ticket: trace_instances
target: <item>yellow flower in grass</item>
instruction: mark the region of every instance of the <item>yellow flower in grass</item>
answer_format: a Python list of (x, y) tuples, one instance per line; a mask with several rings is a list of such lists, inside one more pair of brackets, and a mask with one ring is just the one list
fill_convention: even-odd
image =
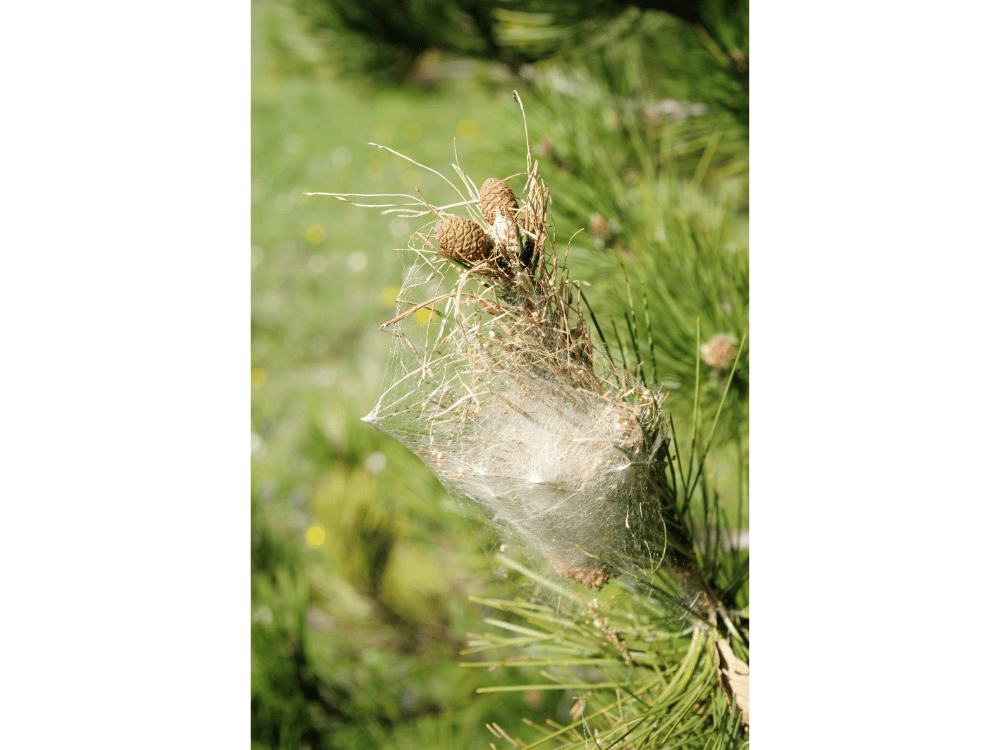
[(391, 308), (395, 307), (397, 297), (400, 291), (400, 286), (387, 286), (381, 290), (380, 297), (381, 303), (386, 307)]
[(308, 242), (313, 245), (319, 244), (325, 238), (325, 230), (323, 226), (319, 224), (312, 224), (305, 230), (305, 237)]
[(457, 125), (456, 132), (461, 137), (468, 140), (474, 138), (478, 133), (476, 123), (470, 119), (464, 119)]
[(320, 525), (312, 525), (306, 533), (306, 542), (312, 547), (317, 548), (323, 545), (325, 541), (325, 531)]

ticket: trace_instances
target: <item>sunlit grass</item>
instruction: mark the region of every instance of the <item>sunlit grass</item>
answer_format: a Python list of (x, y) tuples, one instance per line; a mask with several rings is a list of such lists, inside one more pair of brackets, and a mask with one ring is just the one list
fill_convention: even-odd
[[(252, 486), (255, 499), (254, 650), (255, 732), (284, 727), (272, 743), (297, 748), (300, 741), (346, 743), (340, 746), (423, 747), (415, 738), (436, 735), (455, 747), (487, 746), (486, 722), (507, 719), (509, 702), (525, 707), (519, 695), (471, 704), (480, 676), (458, 667), (457, 653), (478, 618), (478, 607), (465, 600), (468, 593), (488, 594), (495, 583), (489, 566), (462, 516), (421, 463), (360, 421), (378, 395), (388, 354), (389, 337), (377, 329), (391, 314), (405, 265), (400, 249), (419, 223), (351, 210), (336, 202), (303, 195), (308, 191), (398, 192), (418, 188), (430, 197), (441, 194), (447, 186), (431, 184), (408, 163), (367, 144), (375, 140), (428, 163), (449, 157), (454, 138), (463, 157), (485, 169), (497, 159), (489, 125), (504, 105), (477, 87), (417, 96), (402, 90), (369, 95), (335, 80), (320, 62), (304, 63), (288, 39), (302, 39), (292, 16), (277, 3), (257, 2), (253, 5), (254, 45), (251, 200), (251, 356)], [(351, 696), (347, 702), (327, 695), (351, 720), (324, 724), (304, 702), (302, 677), (293, 664), (301, 652), (308, 679)]]

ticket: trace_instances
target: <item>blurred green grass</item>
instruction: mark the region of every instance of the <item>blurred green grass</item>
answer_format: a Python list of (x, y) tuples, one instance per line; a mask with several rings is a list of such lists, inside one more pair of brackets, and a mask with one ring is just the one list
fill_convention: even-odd
[[(397, 250), (424, 220), (395, 219), (306, 192), (396, 193), (419, 188), (432, 204), (454, 200), (443, 182), (367, 142), (378, 141), (446, 173), (456, 142), (463, 168), (478, 180), (523, 170), (523, 127), (508, 85), (494, 84), (485, 74), (443, 83), (436, 89), (373, 91), (338, 79), (321, 43), (288, 7), (275, 0), (252, 2), (251, 368), (252, 488), (252, 738), (255, 747), (485, 747), (495, 738), (484, 729), (488, 721), (513, 726), (523, 717), (566, 716), (570, 706), (558, 693), (473, 695), (477, 685), (518, 684), (516, 669), (483, 674), (456, 667), (466, 632), (480, 630), (483, 612), (467, 598), (505, 593), (457, 505), (415, 456), (360, 421), (378, 397), (388, 356), (389, 337), (377, 329), (392, 314), (395, 294), (409, 259)], [(685, 192), (692, 214), (717, 216), (713, 231), (738, 244), (746, 239), (741, 209), (719, 208), (721, 194), (740, 190), (717, 179), (723, 168), (701, 171), (709, 190), (691, 188), (683, 172), (663, 177), (673, 187), (631, 207), (637, 185), (624, 185), (620, 160), (608, 160), (606, 184), (580, 184), (559, 174), (557, 159), (542, 160), (543, 176), (552, 183), (560, 243), (589, 221), (594, 210), (621, 216), (632, 233), (662, 245), (674, 240), (642, 220), (642, 211), (656, 212)], [(631, 279), (648, 276), (654, 311), (664, 291), (655, 285), (664, 253), (631, 254), (586, 232), (574, 242), (572, 270), (596, 286), (591, 300), (601, 315), (620, 315), (621, 261), (634, 262)], [(574, 132), (558, 131), (567, 116), (543, 97), (527, 104), (533, 144), (549, 137), (565, 163), (571, 148), (582, 153), (591, 120), (582, 117)], [(725, 506), (735, 508), (736, 444), (728, 444), (712, 461)], [(702, 326), (703, 340), (727, 321)], [(667, 346), (673, 332), (661, 330), (658, 346)], [(639, 187), (659, 184), (657, 175), (646, 175)], [(693, 366), (695, 350), (687, 331), (685, 342)], [(719, 228), (735, 215), (739, 226)]]
[[(403, 448), (360, 421), (378, 396), (388, 354), (389, 337), (377, 329), (391, 315), (405, 260), (397, 250), (419, 225), (348, 206), (332, 198), (303, 196), (306, 191), (390, 193), (419, 186), (431, 201), (446, 202), (445, 185), (430, 182), (403, 160), (365, 144), (374, 140), (436, 167), (450, 160), (454, 136), (464, 162), (489, 170), (496, 159), (493, 122), (499, 97), (474, 81), (437, 92), (366, 92), (336, 80), (294, 14), (278, 2), (253, 2), (251, 249), (252, 517), (252, 738), (255, 747), (467, 747), (488, 745), (487, 722), (510, 723), (526, 710), (544, 718), (555, 710), (558, 698), (526, 704), (523, 695), (473, 696), (484, 675), (456, 666), (466, 631), (475, 629), (483, 616), (467, 595), (497, 593), (491, 567), (454, 502), (444, 494), (427, 469)], [(308, 544), (308, 531), (323, 528), (322, 544)]]

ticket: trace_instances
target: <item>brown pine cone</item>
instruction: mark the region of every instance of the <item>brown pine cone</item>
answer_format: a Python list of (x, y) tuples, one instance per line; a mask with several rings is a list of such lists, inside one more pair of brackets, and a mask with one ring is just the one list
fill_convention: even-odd
[(489, 178), (484, 182), (480, 191), (479, 207), (487, 223), (492, 226), (495, 222), (498, 208), (506, 218), (513, 221), (518, 210), (518, 204), (513, 192), (505, 182), (496, 178)]
[(449, 258), (473, 265), (489, 258), (491, 253), (491, 244), (489, 238), (477, 223), (468, 219), (455, 217), (445, 217), (438, 221), (434, 231), (434, 237), (440, 246), (442, 255)]

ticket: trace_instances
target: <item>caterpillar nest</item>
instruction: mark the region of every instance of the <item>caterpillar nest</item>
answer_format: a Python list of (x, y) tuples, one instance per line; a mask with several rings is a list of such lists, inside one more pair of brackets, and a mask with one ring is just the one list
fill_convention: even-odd
[(365, 421), (400, 441), (424, 461), (452, 494), (475, 502), (485, 517), (541, 555), (558, 575), (595, 589), (638, 558), (650, 559), (663, 550), (650, 544), (663, 533), (647, 465), (661, 440), (659, 400), (604, 356), (595, 364), (594, 348), (581, 306), (579, 291), (546, 248), (545, 219), (550, 198), (536, 166), (526, 177), (524, 209), (505, 180), (490, 177), (478, 191), (465, 179), (470, 195), (463, 203), (481, 209), (471, 220), (428, 206), (437, 219), (432, 229), (413, 235), (409, 247), (418, 256), (400, 292), (396, 318), (385, 326), (396, 337), (387, 386)]
[[(668, 545), (652, 463), (664, 440), (660, 400), (592, 343), (578, 285), (571, 283), (551, 250), (547, 224), (550, 196), (528, 152), (529, 172), (506, 179), (490, 178), (479, 188), (456, 166), (463, 185), (460, 202), (441, 208), (418, 200), (386, 210), (405, 216), (434, 216), (434, 222), (412, 236), (407, 249), (416, 257), (397, 298), (397, 315), (382, 327), (395, 336), (385, 388), (365, 421), (404, 444), (428, 466), (451, 494), (469, 501), (509, 540), (521, 540), (528, 553), (561, 577), (597, 589), (623, 571), (661, 563)], [(523, 177), (522, 204), (509, 185)], [(465, 209), (467, 216), (452, 215), (448, 209)]]

